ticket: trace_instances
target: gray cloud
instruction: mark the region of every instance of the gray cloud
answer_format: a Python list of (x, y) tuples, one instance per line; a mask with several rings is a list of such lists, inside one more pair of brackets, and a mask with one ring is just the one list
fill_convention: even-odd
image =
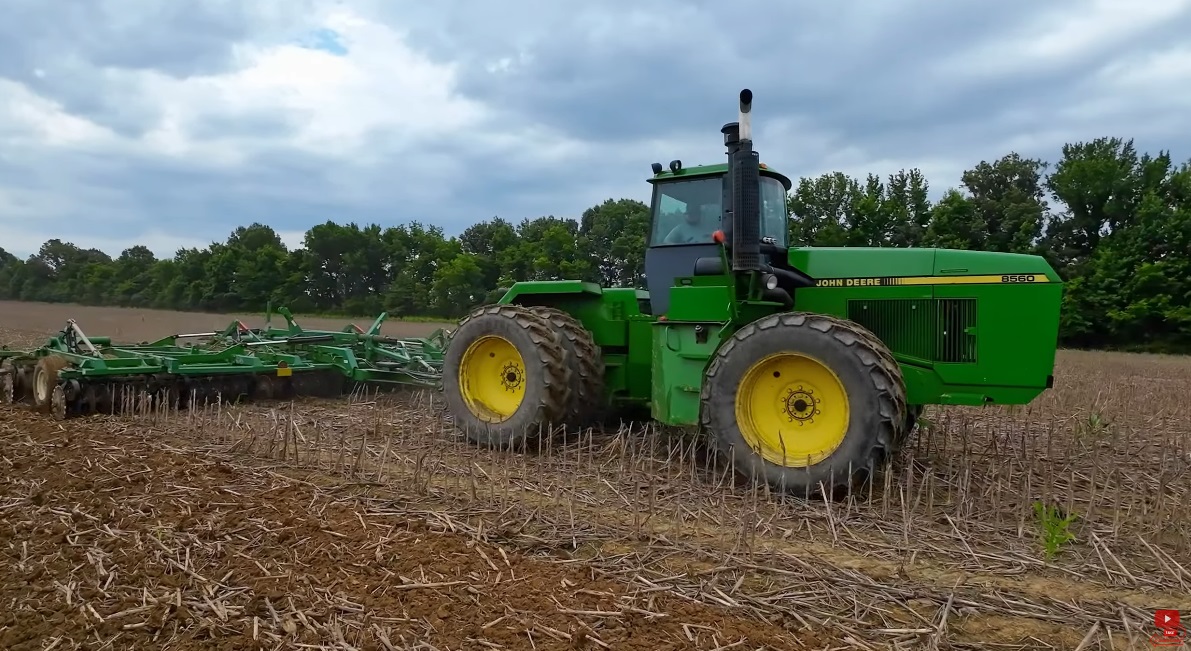
[(203, 140), (236, 139), (276, 139), (291, 135), (300, 129), (298, 117), (290, 115), (280, 115), (276, 112), (260, 111), (247, 113), (215, 110), (196, 120), (187, 130), (189, 136)]
[[(238, 42), (251, 37), (261, 27), (279, 19), (272, 1), (244, 2), (233, 0), (61, 0), (51, 3), (34, 0), (6, 0), (0, 25), (0, 70), (8, 76), (26, 80), (37, 69), (48, 70), (64, 61), (76, 61), (95, 68), (109, 68), (154, 70), (178, 77), (225, 71), (232, 65), (232, 48)], [(287, 1), (291, 12), (298, 15), (311, 4), (304, 0)]]
[[(229, 71), (234, 67), (233, 46), (258, 33), (294, 20), (276, 13), (274, 0), (243, 1), (231, 0), (61, 0), (49, 4), (40, 0), (5, 0), (0, 23), (0, 75), (22, 83), (39, 94), (60, 103), (68, 112), (86, 117), (125, 136), (137, 137), (153, 127), (162, 116), (149, 99), (138, 96), (140, 89), (126, 73), (132, 71), (154, 71), (177, 79)], [(306, 0), (286, 2), (295, 17), (312, 4)]]
[[(532, 0), (504, 4), (362, 0), (342, 4), (398, 29), (415, 52), (456, 70), (455, 93), (486, 108), (481, 131), (469, 127), (412, 143), (403, 130), (379, 126), (355, 155), (293, 144), (307, 117), (302, 112), (208, 106), (186, 127), (186, 135), (208, 145), (225, 144), (239, 152), (234, 162), (192, 154), (165, 157), (126, 144), (153, 131), (167, 118), (160, 98), (140, 94), (136, 73), (149, 70), (176, 79), (232, 72), (236, 45), (278, 43), (299, 38), (307, 12), (335, 7), (329, 3), (72, 0), (56, 4), (9, 0), (0, 27), (0, 75), (125, 138), (125, 146), (78, 149), (44, 146), (0, 122), (0, 144), (17, 137), (22, 148), (0, 152), (0, 246), (25, 253), (16, 236), (100, 237), (106, 228), (98, 218), (120, 223), (132, 242), (138, 232), (176, 232), (200, 242), (224, 237), (236, 226), (259, 220), (283, 231), (302, 230), (326, 219), (393, 224), (418, 220), (457, 233), (472, 222), (498, 215), (514, 221), (546, 214), (574, 216), (607, 196), (647, 197), (648, 164), (677, 157), (691, 163), (722, 159), (718, 126), (735, 118), (735, 92), (746, 85), (757, 93), (757, 125), (763, 159), (794, 176), (830, 171), (891, 173), (901, 166), (922, 166), (936, 191), (957, 183), (964, 167), (1017, 150), (1054, 161), (1064, 141), (1105, 135), (1136, 136), (1141, 149), (1170, 149), (1177, 159), (1191, 155), (1191, 141), (1175, 118), (1191, 108), (1187, 77), (1112, 77), (1112, 66), (1175, 49), (1191, 25), (1189, 10), (1154, 0), (1149, 21), (1118, 16), (1091, 22), (1099, 5), (1071, 0), (1048, 2), (955, 3), (942, 0), (900, 0), (815, 4), (660, 0), (646, 5), (615, 0), (592, 6)], [(493, 141), (532, 128), (543, 140)], [(567, 142), (567, 155), (546, 157), (554, 138)], [(5, 190), (22, 199), (20, 210), (3, 202)], [(31, 224), (27, 215), (40, 209), (49, 221)], [(1064, 25), (1080, 19), (1087, 23), (1062, 34)]]

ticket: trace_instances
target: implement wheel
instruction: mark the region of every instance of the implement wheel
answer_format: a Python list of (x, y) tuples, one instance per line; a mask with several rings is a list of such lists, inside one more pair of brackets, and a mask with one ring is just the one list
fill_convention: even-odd
[(9, 360), (0, 361), (0, 404), (14, 404), (16, 401), (16, 392), (15, 388), (16, 380), (16, 371)]
[(456, 424), (470, 440), (487, 446), (514, 449), (539, 438), (541, 434), (566, 421), (571, 391), (571, 363), (561, 335), (546, 319), (525, 307), (513, 305), (492, 305), (476, 309), (462, 320), (452, 336), (444, 358), (443, 389), (445, 400)]
[(70, 362), (65, 358), (55, 355), (40, 358), (35, 367), (33, 375), (33, 394), (35, 407), (40, 411), (50, 412), (52, 408), (53, 392), (58, 382), (58, 375), (60, 370), (70, 366)]
[(66, 395), (63, 385), (55, 385), (51, 393), (50, 407), (49, 410), (56, 420), (65, 420), (68, 412), (68, 407)]
[(776, 490), (809, 495), (824, 489), (830, 496), (866, 477), (889, 455), (904, 426), (905, 385), (900, 375), (892, 375), (875, 340), (852, 322), (828, 316), (803, 313), (783, 313), (763, 318), (742, 328), (720, 348), (709, 367), (703, 389), (701, 422), (722, 455), (742, 476), (770, 484)]
[[(31, 381), (32, 375), (32, 366), (25, 364), (18, 364), (11, 358), (0, 359), (0, 404), (16, 404), (26, 402), (31, 399), (32, 393)], [(6, 381), (5, 376), (9, 377)]]

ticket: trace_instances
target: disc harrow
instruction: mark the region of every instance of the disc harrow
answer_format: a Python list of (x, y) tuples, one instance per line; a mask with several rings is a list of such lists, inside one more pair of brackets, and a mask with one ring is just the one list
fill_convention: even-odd
[(25, 404), (61, 419), (95, 413), (115, 413), (142, 406), (177, 408), (214, 403), (296, 398), (300, 396), (336, 397), (361, 388), (386, 390), (404, 387), (439, 387), (448, 333), (441, 328), (426, 338), (394, 338), (379, 334), (387, 313), (382, 313), (366, 331), (353, 323), (339, 331), (303, 329), (284, 306), (275, 311), (285, 318), (284, 328), (271, 325), (272, 309), (267, 312), (264, 328), (250, 328), (238, 319), (219, 331), (169, 335), (153, 342), (117, 343), (107, 336), (88, 336), (77, 322), (70, 319), (64, 328), (38, 349), (21, 351), (0, 349), (0, 404)]

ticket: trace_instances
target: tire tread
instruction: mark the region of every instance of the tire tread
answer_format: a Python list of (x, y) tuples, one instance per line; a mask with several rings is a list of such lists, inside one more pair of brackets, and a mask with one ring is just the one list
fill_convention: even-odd
[[(450, 336), (451, 341), (462, 332), (466, 332), (468, 324), (481, 317), (492, 316), (505, 319), (525, 332), (534, 344), (534, 351), (520, 351), (529, 365), (533, 356), (543, 374), (541, 399), (532, 407), (533, 415), (525, 421), (526, 426), (522, 432), (507, 431), (497, 437), (506, 440), (510, 446), (538, 436), (529, 432), (530, 427), (545, 430), (566, 421), (568, 404), (571, 393), (570, 385), (571, 379), (570, 360), (561, 340), (562, 335), (551, 327), (550, 322), (540, 315), (523, 306), (510, 304), (491, 304), (478, 307), (462, 318)], [(461, 426), (470, 439), (476, 440), (476, 428), (507, 430), (502, 425), (490, 426), (478, 423)], [(457, 426), (460, 418), (470, 419), (470, 414), (455, 414)], [(454, 369), (447, 369), (450, 379), (457, 381)]]
[(877, 466), (890, 456), (903, 434), (906, 414), (904, 380), (899, 368), (884, 344), (866, 329), (852, 321), (824, 314), (803, 312), (783, 312), (764, 317), (742, 327), (722, 344), (708, 367), (701, 392), (702, 405), (700, 422), (703, 429), (708, 430), (712, 424), (709, 406), (715, 379), (738, 344), (760, 332), (783, 326), (811, 328), (828, 335), (852, 350), (854, 355), (867, 369), (867, 377), (878, 397), (879, 411), (878, 430), (860, 468), (853, 467), (853, 476), (835, 480), (838, 488), (871, 474)]

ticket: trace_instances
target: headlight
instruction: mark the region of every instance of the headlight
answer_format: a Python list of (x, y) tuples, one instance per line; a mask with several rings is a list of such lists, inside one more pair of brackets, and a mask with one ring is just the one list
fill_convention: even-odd
[(767, 290), (775, 290), (778, 286), (778, 279), (775, 275), (767, 274), (764, 278), (764, 285)]

